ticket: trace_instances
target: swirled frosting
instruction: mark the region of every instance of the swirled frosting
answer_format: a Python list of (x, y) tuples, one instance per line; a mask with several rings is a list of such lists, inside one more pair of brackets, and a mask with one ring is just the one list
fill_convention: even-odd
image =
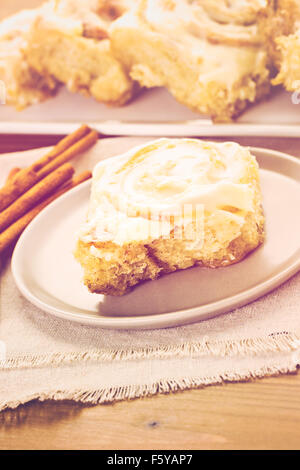
[(180, 40), (190, 34), (190, 41), (193, 36), (197, 38), (202, 38), (214, 43), (220, 43), (240, 46), (245, 45), (252, 46), (260, 43), (260, 39), (257, 33), (256, 14), (266, 5), (266, 0), (233, 0), (229, 2), (224, 0), (156, 0), (143, 0), (139, 12), (146, 22), (152, 26), (155, 30), (167, 33), (175, 39)]
[[(204, 86), (209, 83), (220, 83), (226, 86), (229, 94), (242, 84), (243, 77), (254, 76), (266, 76), (266, 57), (257, 23), (257, 14), (266, 4), (266, 0), (170, 0), (140, 0), (135, 8), (112, 24), (110, 30), (112, 37), (118, 37), (118, 31), (139, 29), (150, 34), (155, 33), (159, 52), (161, 38), (164, 40), (165, 53), (171, 56), (174, 48), (182, 53), (184, 67), (185, 60), (200, 72), (196, 81)], [(152, 72), (156, 67), (149, 68), (149, 64), (143, 64), (142, 51), (137, 64), (132, 65), (132, 77), (139, 79), (140, 75), (150, 77), (144, 84), (156, 82)], [(255, 88), (255, 82), (250, 85), (250, 90), (242, 91), (239, 97), (240, 100), (248, 99)], [(159, 86), (164, 84), (164, 77), (157, 82)], [(116, 50), (120, 47), (116, 41)], [(130, 60), (127, 65), (131, 66)]]
[(167, 235), (171, 227), (160, 222), (173, 216), (176, 224), (181, 225), (184, 208), (188, 208), (191, 220), (197, 209), (201, 208), (205, 214), (214, 214), (219, 217), (223, 216), (230, 219), (235, 228), (243, 226), (246, 214), (253, 210), (253, 188), (248, 184), (242, 183), (245, 173), (245, 159), (252, 158), (248, 150), (234, 143), (213, 143), (192, 139), (160, 139), (135, 148), (122, 155), (101, 162), (94, 168), (91, 198), (87, 221), (82, 228), (80, 237), (86, 242), (112, 241), (119, 244), (135, 241), (143, 241)]

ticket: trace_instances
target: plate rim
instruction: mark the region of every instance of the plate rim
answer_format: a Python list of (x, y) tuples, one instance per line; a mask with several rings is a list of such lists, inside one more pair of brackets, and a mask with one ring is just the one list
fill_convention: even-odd
[[(90, 185), (92, 181), (88, 181), (81, 184), (77, 187), (66, 193), (46, 207), (26, 228), (20, 237), (13, 252), (11, 263), (13, 277), (20, 292), (30, 302), (43, 311), (60, 318), (78, 323), (106, 329), (153, 329), (180, 326), (206, 320), (221, 314), (228, 312), (257, 300), (268, 293), (274, 290), (297, 273), (300, 269), (300, 254), (293, 263), (290, 263), (287, 267), (263, 282), (230, 297), (213, 302), (209, 304), (165, 313), (130, 317), (113, 316), (109, 317), (99, 317), (71, 312), (49, 305), (45, 302), (36, 296), (28, 289), (18, 266), (18, 256), (20, 251), (22, 254), (22, 244), (35, 225), (39, 223), (39, 219), (47, 213), (51, 209), (52, 210), (65, 199), (70, 197), (70, 193), (75, 193)], [(275, 156), (282, 159), (287, 160), (296, 165), (300, 168), (300, 159), (286, 153), (265, 148), (257, 147), (249, 147), (250, 151), (256, 154), (262, 153), (270, 157)], [(202, 313), (205, 308), (206, 312)]]

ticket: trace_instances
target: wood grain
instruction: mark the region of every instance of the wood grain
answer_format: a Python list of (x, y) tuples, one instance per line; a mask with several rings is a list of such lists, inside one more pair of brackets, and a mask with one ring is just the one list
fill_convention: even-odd
[[(227, 384), (173, 394), (165, 395), (108, 405), (89, 407), (70, 402), (32, 402), (13, 411), (8, 410), (0, 414), (0, 449), (173, 449), (300, 449), (300, 375), (286, 375), (247, 383)], [(55, 136), (8, 136), (0, 136), (0, 153), (56, 144), (59, 138)], [(268, 147), (300, 156), (300, 139), (282, 139), (242, 138), (237, 140), (244, 145), (250, 145)], [(42, 0), (1, 0), (0, 17), (10, 14), (18, 9), (36, 7)]]
[(300, 376), (281, 376), (283, 377), (265, 379), (251, 383), (228, 384), (178, 393), (95, 407), (87, 407), (69, 402), (40, 404), (35, 402), (21, 407), (15, 411), (7, 411), (0, 414), (0, 449), (151, 449), (185, 449), (300, 449), (300, 402), (299, 398)]

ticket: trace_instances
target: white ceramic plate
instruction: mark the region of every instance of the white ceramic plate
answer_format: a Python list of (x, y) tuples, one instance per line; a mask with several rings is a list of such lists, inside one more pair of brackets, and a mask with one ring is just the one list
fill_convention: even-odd
[(263, 246), (258, 249), (241, 262), (232, 266), (213, 270), (197, 267), (167, 275), (156, 281), (147, 282), (139, 286), (131, 293), (120, 298), (91, 294), (81, 283), (82, 274), (81, 267), (73, 258), (72, 251), (75, 245), (76, 232), (86, 213), (89, 198), (90, 182), (85, 183), (66, 194), (46, 208), (28, 227), (20, 238), (13, 255), (12, 264), (13, 274), (18, 287), (27, 299), (46, 312), (66, 319), (105, 328), (132, 329), (142, 329), (168, 327), (204, 320), (248, 303), (269, 292), (300, 270), (300, 161), (285, 154), (261, 149), (251, 149), (257, 157), (261, 168), (261, 178), (266, 218), (266, 240)]
[(86, 122), (103, 134), (110, 135), (154, 136), (276, 136), (299, 137), (300, 125), (300, 105), (293, 104), (291, 94), (280, 89), (275, 89), (269, 99), (251, 107), (233, 124), (214, 124), (205, 116), (194, 113), (184, 106), (179, 104), (165, 89), (153, 89), (143, 92), (129, 104), (120, 108), (106, 106), (83, 96), (70, 93), (63, 87), (56, 97), (45, 102), (28, 108), (21, 112), (17, 112), (11, 107), (0, 104), (0, 134), (64, 134), (72, 132), (82, 122)]

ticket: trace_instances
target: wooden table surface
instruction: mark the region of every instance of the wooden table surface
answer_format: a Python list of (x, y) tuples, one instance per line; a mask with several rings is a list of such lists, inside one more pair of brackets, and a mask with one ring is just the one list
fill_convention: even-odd
[[(244, 383), (229, 384), (129, 401), (114, 404), (89, 407), (70, 402), (32, 402), (13, 411), (8, 410), (0, 414), (0, 449), (151, 449), (300, 449), (300, 375), (292, 374)], [(54, 144), (59, 137), (6, 135), (0, 137), (0, 153), (26, 149)], [(300, 157), (300, 139), (281, 139), (243, 138), (238, 141), (243, 144), (268, 147), (288, 152)], [(12, 12), (19, 8), (38, 5), (41, 0), (1, 0), (0, 17)]]

